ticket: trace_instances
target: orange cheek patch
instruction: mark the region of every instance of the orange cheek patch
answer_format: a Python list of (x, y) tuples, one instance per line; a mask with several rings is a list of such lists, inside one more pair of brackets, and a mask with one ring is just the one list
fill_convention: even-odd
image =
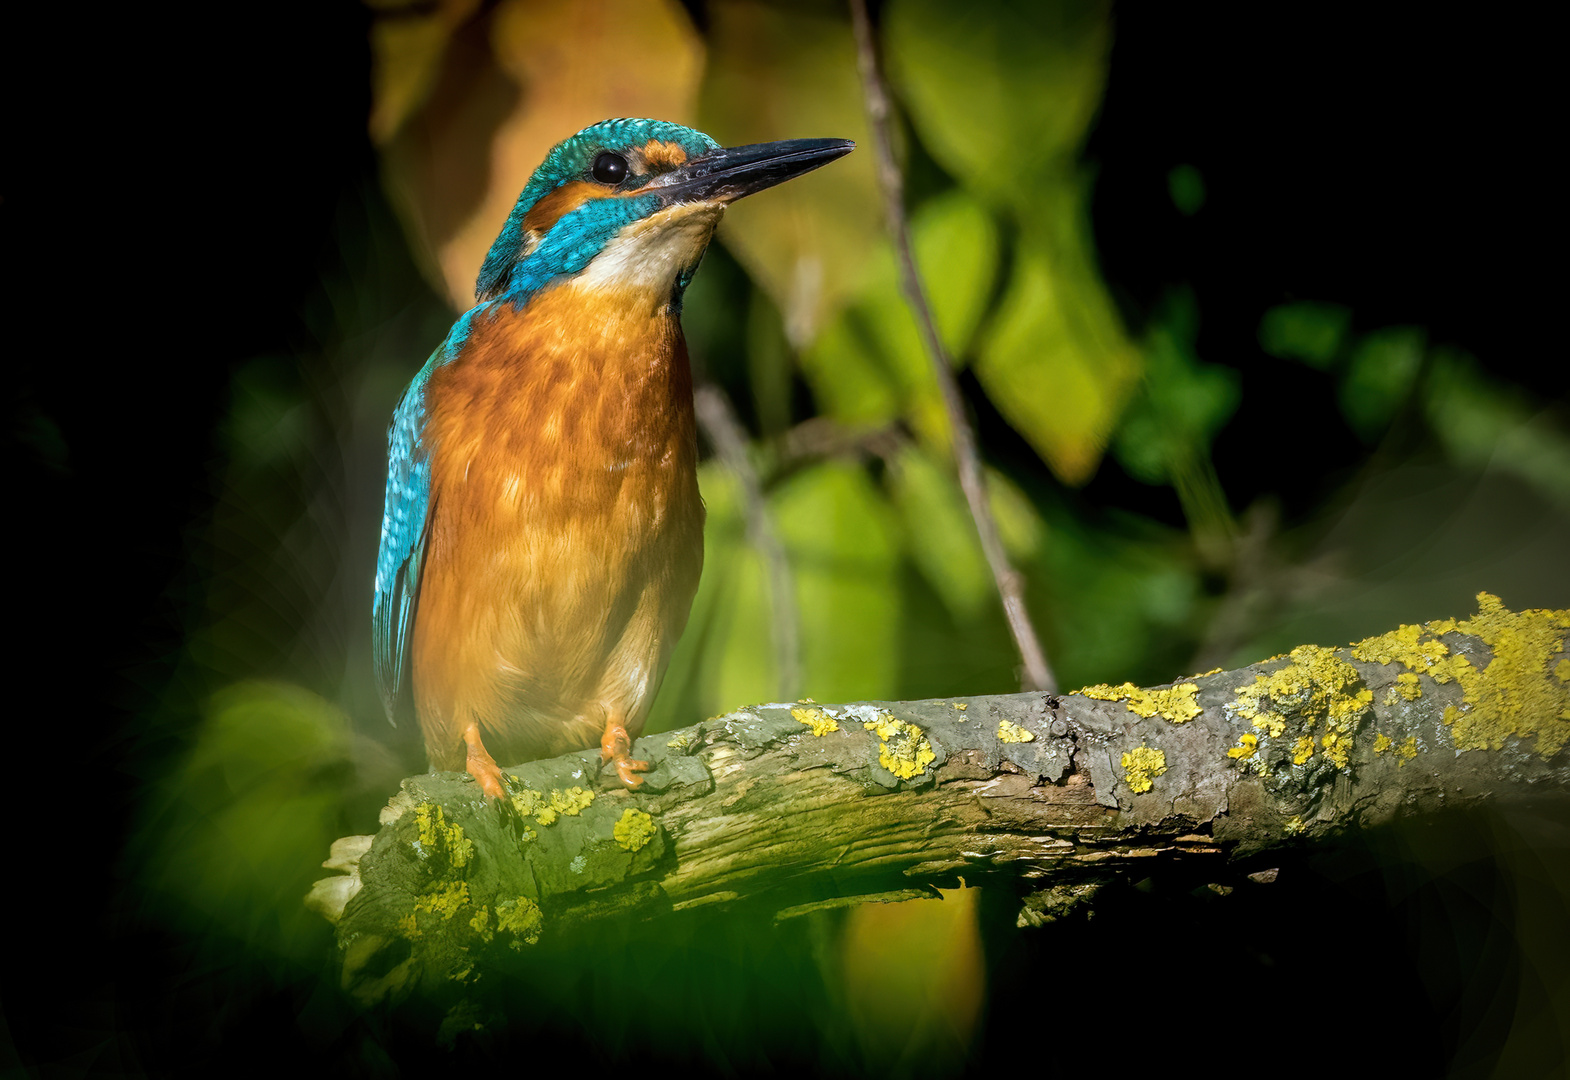
[(642, 147), (642, 155), (651, 169), (668, 169), (684, 164), (688, 159), (687, 153), (679, 144), (667, 141), (651, 140)]
[(564, 184), (540, 198), (524, 217), (523, 222), (524, 228), (544, 235), (565, 215), (581, 206), (591, 199), (607, 197), (610, 193), (601, 186), (582, 181), (576, 181)]

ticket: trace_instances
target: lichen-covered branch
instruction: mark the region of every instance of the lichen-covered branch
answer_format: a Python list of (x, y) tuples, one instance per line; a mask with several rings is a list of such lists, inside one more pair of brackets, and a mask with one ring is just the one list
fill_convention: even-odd
[(1043, 693), (907, 702), (763, 704), (639, 741), (634, 751), (657, 766), (635, 794), (609, 786), (592, 751), (510, 768), (511, 797), (490, 801), (464, 773), (413, 776), (384, 811), (379, 834), (339, 841), (309, 902), (337, 923), (346, 988), (370, 1002), (420, 986), (453, 988), (550, 936), (564, 941), (601, 919), (667, 917), (715, 903), (763, 905), (782, 918), (831, 904), (917, 895), (959, 880), (1009, 880), (1030, 892), (1020, 917), (1027, 922), (1123, 873), (1222, 863), (1227, 858), (1476, 800), (1566, 796), (1570, 781), (1570, 657), (1565, 650), (1570, 611), (1511, 612), (1485, 593), (1474, 617), (1401, 628), (1343, 649), (1307, 645), (1250, 668), (1197, 675), (1162, 687), (1096, 686), (1056, 698)]

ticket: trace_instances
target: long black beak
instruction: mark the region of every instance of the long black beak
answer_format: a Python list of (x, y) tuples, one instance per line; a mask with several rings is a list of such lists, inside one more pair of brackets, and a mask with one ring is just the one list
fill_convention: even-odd
[(795, 139), (714, 150), (658, 177), (643, 190), (661, 195), (668, 204), (705, 201), (731, 202), (814, 170), (850, 152), (855, 146), (854, 141), (842, 139)]

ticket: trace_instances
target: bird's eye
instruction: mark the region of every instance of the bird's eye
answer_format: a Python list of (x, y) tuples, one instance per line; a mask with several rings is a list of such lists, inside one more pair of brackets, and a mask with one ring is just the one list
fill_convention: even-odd
[(595, 159), (592, 166), (591, 174), (596, 181), (610, 185), (618, 184), (626, 177), (628, 170), (627, 161), (621, 156), (611, 152), (602, 152)]

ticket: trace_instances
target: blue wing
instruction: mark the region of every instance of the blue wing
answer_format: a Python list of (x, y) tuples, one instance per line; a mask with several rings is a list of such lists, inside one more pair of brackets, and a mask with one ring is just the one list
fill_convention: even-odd
[(373, 610), (373, 650), (376, 681), (389, 721), (393, 721), (397, 695), (403, 683), (417, 599), (430, 505), (430, 466), (428, 448), (422, 438), (425, 420), (424, 387), (438, 356), (433, 355), (405, 392), (395, 412), (389, 431), (388, 471), (380, 545), (376, 568)]
[(431, 508), (430, 448), (425, 439), (425, 389), (433, 370), (455, 358), (466, 343), (474, 316), (491, 305), (484, 303), (461, 316), (445, 340), (411, 382), (396, 409), (389, 431), (389, 461), (379, 555), (377, 560), (373, 612), (373, 659), (376, 681), (389, 721), (393, 721), (397, 695), (403, 685), (420, 586), (420, 578)]

